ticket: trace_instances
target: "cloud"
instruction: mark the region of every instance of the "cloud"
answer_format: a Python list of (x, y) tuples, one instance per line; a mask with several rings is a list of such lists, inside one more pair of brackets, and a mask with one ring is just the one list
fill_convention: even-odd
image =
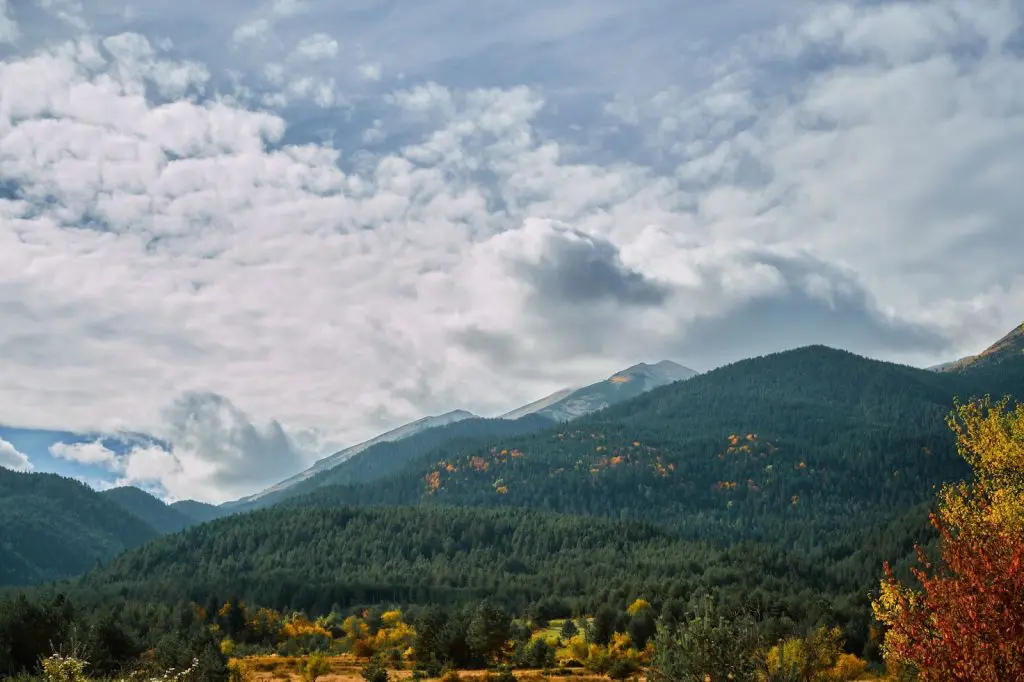
[(317, 60), (328, 59), (337, 55), (339, 50), (338, 42), (325, 33), (315, 33), (304, 38), (299, 42), (295, 49), (295, 54), (300, 57), (312, 60)]
[[(161, 440), (101, 437), (91, 441), (57, 442), (48, 447), (51, 455), (64, 460), (97, 467), (115, 475), (114, 485), (133, 485), (152, 490), (170, 499), (198, 499), (216, 503), (239, 497), (251, 490), (274, 483), (309, 464), (311, 454), (284, 432), (280, 424), (273, 421), (263, 426), (255, 424), (228, 399), (211, 393), (190, 393), (182, 396), (165, 409)], [(14, 453), (12, 446), (0, 440), (0, 458), (5, 451), (4, 444)], [(97, 481), (111, 481), (99, 476), (89, 478), (94, 488)]]
[(0, 419), (15, 425), (109, 434), (136, 430), (160, 440), (130, 444), (116, 459), (114, 475), (212, 499), (249, 491), (339, 445), (353, 443), (406, 421), (459, 407), (494, 415), (566, 385), (587, 382), (644, 358), (667, 357), (701, 369), (758, 352), (822, 341), (889, 359), (925, 364), (977, 351), (1024, 318), (1024, 282), (1016, 255), (1024, 251), (1019, 183), (1024, 155), (1024, 12), (1016, 2), (746, 3), (730, 0), (703, 9), (657, 0), (638, 8), (607, 0), (588, 0), (541, 8), (522, 3), (498, 12), (461, 0), (385, 13), (374, 3), (266, 3), (244, 16), (194, 1), (138, 4), (132, 17), (84, 9), (85, 30), (41, 24), (19, 10), (17, 48), (0, 54), (0, 352)]
[(27, 456), (19, 451), (9, 442), (0, 437), (0, 467), (7, 468), (16, 471), (31, 471), (35, 468)]
[(98, 465), (111, 470), (118, 468), (118, 455), (99, 440), (91, 442), (81, 442), (71, 443), (59, 442), (50, 446), (49, 450), (52, 455), (61, 459), (82, 464)]
[(244, 23), (238, 26), (233, 32), (232, 37), (234, 43), (239, 44), (254, 42), (262, 42), (266, 41), (270, 34), (272, 29), (272, 25), (270, 21), (264, 18), (260, 18)]
[(491, 242), (506, 260), (514, 276), (531, 287), (537, 304), (556, 307), (584, 305), (608, 301), (626, 306), (652, 306), (665, 303), (667, 288), (623, 264), (617, 247), (610, 242), (567, 227), (529, 219), (523, 228), (501, 234)]

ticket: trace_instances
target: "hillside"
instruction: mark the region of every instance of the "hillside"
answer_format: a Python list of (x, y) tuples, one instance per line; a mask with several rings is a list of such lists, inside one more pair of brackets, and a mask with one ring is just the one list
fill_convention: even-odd
[(126, 486), (115, 488), (100, 492), (101, 496), (112, 501), (147, 524), (161, 534), (178, 532), (196, 523), (193, 519), (180, 511), (169, 506), (157, 498), (136, 487)]
[(16, 473), (0, 467), (0, 585), (20, 585), (69, 577), (79, 574), (127, 549), (137, 546), (157, 536), (157, 531), (110, 499), (103, 497), (82, 483), (52, 474)]
[(410, 465), (398, 475), (369, 485), (325, 487), (293, 503), (306, 506), (427, 504), (527, 507), (576, 514), (650, 520), (682, 533), (685, 537), (731, 544), (744, 538), (818, 548), (853, 530), (886, 521), (929, 499), (935, 483), (961, 478), (966, 471), (943, 421), (955, 397), (981, 393), (984, 386), (972, 379), (875, 361), (817, 345), (744, 361), (651, 392), (636, 399), (560, 427), (517, 437), (445, 445)]

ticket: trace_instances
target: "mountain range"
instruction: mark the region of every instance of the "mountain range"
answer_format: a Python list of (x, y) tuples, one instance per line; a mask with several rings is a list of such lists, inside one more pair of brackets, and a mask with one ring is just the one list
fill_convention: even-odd
[[(768, 552), (799, 553), (784, 561), (823, 561), (850, 576), (876, 571), (879, 536), (909, 552), (909, 534), (886, 532), (932, 499), (933, 486), (966, 475), (942, 419), (955, 398), (994, 392), (993, 383), (1024, 393), (1019, 329), (974, 360), (949, 371), (928, 371), (879, 361), (816, 345), (738, 362), (696, 376), (672, 364), (637, 365), (584, 389), (565, 391), (499, 418), (486, 419), (459, 412), (394, 432), (328, 458), (334, 464), (252, 501), (219, 508), (190, 501), (169, 505), (135, 488), (97, 492), (75, 481), (50, 474), (20, 474), (0, 469), (0, 584), (26, 584), (74, 576), (123, 553), (124, 559), (95, 574), (113, 589), (153, 589), (137, 571), (143, 555), (150, 575), (185, 575), (197, 568), (171, 548), (202, 541), (226, 548), (216, 538), (249, 537), (232, 551), (230, 564), (218, 556), (207, 557), (207, 573), (216, 572), (225, 584), (248, 585), (262, 552), (254, 528), (272, 535), (286, 526), (297, 558), (343, 531), (330, 520), (340, 509), (414, 507), (404, 521), (410, 534), (421, 534), (455, 508), (490, 508), (490, 514), (548, 514), (603, 518), (613, 526), (589, 529), (613, 543), (615, 524), (647, 523), (670, 536), (727, 550), (754, 544)], [(383, 553), (364, 556), (366, 571), (383, 571), (389, 560)], [(279, 577), (287, 584), (302, 584), (301, 561)], [(322, 581), (350, 580), (325, 564)], [(484, 549), (491, 540), (482, 536), (457, 541)], [(307, 592), (297, 590), (290, 605), (304, 609)], [(262, 593), (276, 573), (259, 577)], [(532, 553), (516, 571), (531, 571)], [(385, 571), (380, 580), (407, 580)], [(578, 414), (569, 421), (549, 416)]]

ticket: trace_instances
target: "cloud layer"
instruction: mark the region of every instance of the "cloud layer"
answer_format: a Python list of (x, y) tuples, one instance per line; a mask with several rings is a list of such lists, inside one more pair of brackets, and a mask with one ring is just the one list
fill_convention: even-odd
[(1024, 160), (1024, 11), (1015, 2), (848, 3), (728, 2), (663, 20), (678, 4), (655, 2), (635, 12), (606, 0), (492, 16), (463, 0), (389, 10), (375, 1), (334, 5), (280, 0), (240, 14), (185, 0), (172, 8), (115, 10), (113, 3), (0, 4), (0, 390), (0, 423), (35, 428), (146, 433), (158, 440), (116, 453), (101, 444), (73, 444), (50, 453), (179, 495), (225, 500), (285, 477), (318, 455), (412, 419), (460, 407), (490, 415), (641, 360), (674, 359), (700, 369), (746, 356), (809, 343), (827, 343), (884, 358), (925, 364), (976, 351), (1024, 318), (1023, 210), (1018, 187)]

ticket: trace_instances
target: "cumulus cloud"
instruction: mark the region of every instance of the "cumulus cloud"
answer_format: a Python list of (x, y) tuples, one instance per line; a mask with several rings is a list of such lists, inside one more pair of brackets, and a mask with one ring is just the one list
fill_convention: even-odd
[[(239, 497), (254, 489), (274, 483), (308, 464), (311, 455), (288, 435), (275, 420), (261, 426), (255, 424), (227, 398), (209, 393), (190, 393), (180, 397), (164, 410), (164, 419), (159, 440), (122, 438), (118, 448), (113, 446), (117, 438), (103, 437), (91, 441), (55, 443), (48, 448), (51, 455), (64, 460), (97, 467), (115, 474), (114, 484), (139, 486), (155, 491), (172, 500), (189, 498), (220, 502)], [(4, 442), (0, 440), (0, 459), (5, 453)], [(105, 479), (92, 477), (91, 484)]]
[[(1024, 155), (1024, 53), (1018, 46), (1024, 11), (1014, 2), (760, 3), (718, 2), (714, 11), (694, 12), (660, 0), (638, 10), (605, 0), (495, 13), (450, 0), (379, 23), (366, 4), (345, 9), (280, 0), (240, 19), (210, 10), (210, 32), (164, 37), (139, 32), (150, 25), (188, 25), (201, 5), (181, 0), (158, 22), (144, 5), (130, 23), (56, 42), (22, 43), (41, 32), (19, 22), (18, 48), (0, 66), (0, 418), (15, 425), (112, 433), (129, 430), (153, 434), (161, 443), (135, 443), (111, 459), (98, 450), (67, 449), (67, 459), (89, 457), (124, 480), (159, 484), (170, 494), (222, 499), (285, 476), (334, 444), (350, 444), (406, 421), (459, 407), (496, 414), (566, 385), (592, 380), (643, 358), (668, 357), (701, 369), (742, 356), (810, 343), (825, 343), (921, 365), (976, 351), (1024, 318), (1024, 284), (1016, 255), (1024, 251), (1019, 183)], [(663, 21), (670, 5), (682, 20)]]
[(27, 456), (16, 449), (12, 443), (0, 438), (0, 467), (7, 468), (16, 471), (32, 471), (34, 468), (31, 462)]

